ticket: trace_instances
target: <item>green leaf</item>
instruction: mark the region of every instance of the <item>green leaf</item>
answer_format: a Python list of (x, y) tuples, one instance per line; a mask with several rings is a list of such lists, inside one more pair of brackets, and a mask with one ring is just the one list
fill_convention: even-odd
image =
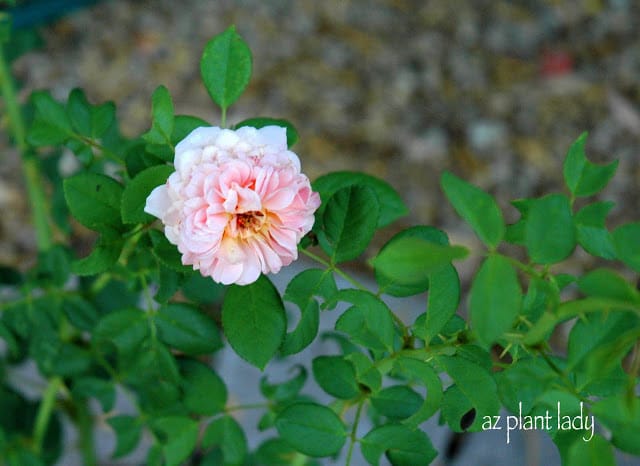
[(142, 432), (142, 426), (136, 417), (128, 416), (116, 416), (107, 419), (107, 423), (111, 426), (116, 436), (116, 448), (112, 455), (113, 459), (122, 457), (133, 451), (138, 444), (140, 440)]
[(530, 322), (536, 322), (547, 308), (552, 309), (559, 303), (559, 291), (555, 289), (550, 283), (537, 277), (534, 277), (530, 279), (526, 295), (524, 297), (522, 307), (522, 315), (526, 317)]
[(30, 341), (29, 352), (31, 357), (37, 362), (39, 370), (46, 375), (54, 374), (66, 377), (76, 376), (85, 372), (90, 367), (92, 362), (90, 353), (85, 349), (70, 343), (62, 342), (54, 335), (42, 331), (42, 329), (36, 329), (34, 338)]
[(90, 303), (81, 297), (73, 295), (69, 295), (62, 301), (62, 308), (70, 323), (81, 330), (92, 331), (99, 317), (96, 308)]
[(285, 355), (298, 353), (308, 346), (317, 335), (319, 324), (319, 305), (314, 296), (322, 297), (325, 301), (336, 293), (337, 289), (333, 275), (329, 270), (308, 269), (295, 276), (288, 285), (284, 295), (283, 299), (295, 303), (301, 311), (300, 319), (295, 329), (287, 334), (281, 348), (281, 353)]
[(227, 390), (225, 384), (213, 369), (195, 360), (183, 360), (179, 363), (182, 375), (182, 387), (184, 396), (183, 400), (185, 405), (191, 413), (201, 415), (208, 416), (222, 412), (227, 401)]
[(520, 311), (522, 302), (522, 293), (516, 272), (509, 262), (507, 258), (497, 255), (491, 255), (483, 262), (474, 279), (471, 288), (469, 302), (471, 325), (481, 343), (486, 346), (498, 340), (502, 334), (511, 328)]
[(606, 217), (608, 213), (615, 204), (608, 201), (606, 202), (595, 202), (584, 207), (574, 215), (574, 221), (576, 226), (577, 240), (578, 244), (590, 254), (607, 259), (614, 259), (616, 256), (612, 237), (605, 225)]
[(594, 435), (588, 442), (578, 440), (569, 448), (567, 466), (616, 466), (616, 462), (611, 444), (600, 435)]
[(116, 108), (114, 102), (105, 102), (105, 103), (91, 107), (91, 113), (90, 117), (91, 121), (91, 137), (96, 138), (102, 138), (115, 121)]
[[(483, 417), (487, 415), (492, 416), (498, 414), (500, 407), (500, 402), (497, 396), (497, 389), (496, 384), (493, 378), (487, 370), (463, 357), (453, 356), (440, 356), (438, 359), (447, 373), (453, 380), (457, 388), (465, 398), (476, 411), (475, 420), (467, 430), (472, 431), (480, 431)], [(456, 431), (461, 431), (459, 424), (458, 425)], [(449, 424), (453, 428), (457, 426)]]
[(171, 137), (171, 142), (174, 146), (187, 137), (195, 128), (211, 126), (208, 122), (200, 118), (188, 115), (176, 115), (174, 119), (174, 125)]
[(141, 411), (146, 413), (158, 415), (186, 415), (187, 411), (180, 401), (180, 384), (182, 383), (176, 361), (170, 350), (163, 344), (157, 340), (147, 339), (137, 347), (135, 352), (124, 355), (120, 359), (120, 369), (124, 376), (122, 382), (134, 386), (137, 392)]
[[(291, 458), (299, 454), (285, 441), (279, 438), (270, 438), (260, 444), (255, 453), (255, 459), (259, 465), (280, 466), (291, 466)], [(308, 464), (306, 461), (304, 465)]]
[(334, 299), (355, 304), (345, 311), (336, 322), (335, 329), (350, 335), (353, 341), (373, 350), (393, 352), (393, 347), (395, 331), (391, 312), (385, 303), (371, 293), (363, 290), (347, 289), (340, 291)]
[(182, 264), (182, 257), (176, 246), (169, 242), (163, 233), (157, 230), (149, 230), (148, 233), (152, 243), (152, 252), (159, 261), (166, 266), (177, 272), (188, 273), (192, 273), (193, 269)]
[(201, 73), (204, 84), (213, 101), (223, 109), (227, 108), (238, 99), (248, 84), (251, 75), (252, 67), (251, 51), (243, 39), (236, 31), (235, 26), (231, 26), (222, 33), (216, 36), (206, 44), (201, 60)]
[(531, 204), (536, 199), (518, 199), (510, 202), (517, 209), (520, 214), (520, 218), (516, 223), (507, 225), (505, 233), (505, 241), (510, 243), (525, 246), (525, 239), (526, 221)]
[(64, 106), (60, 103), (53, 99), (49, 92), (42, 91), (38, 91), (31, 94), (31, 100), (35, 108), (35, 117), (34, 122), (27, 135), (27, 139), (30, 144), (37, 146), (55, 145), (65, 141), (73, 134), (72, 126)]
[(441, 185), (444, 192), (458, 214), (470, 225), (481, 240), (493, 251), (500, 243), (505, 235), (505, 226), (502, 213), (494, 198), (484, 191), (475, 186), (468, 183), (449, 172), (445, 172), (441, 178)]
[(589, 196), (595, 194), (603, 189), (614, 175), (618, 165), (618, 160), (606, 165), (598, 165), (591, 162), (586, 158), (584, 148), (586, 141), (587, 133), (585, 132), (573, 143), (568, 152), (563, 165), (563, 173), (567, 186), (574, 196)]
[(576, 225), (577, 241), (580, 246), (590, 254), (599, 257), (606, 259), (615, 259), (616, 255), (611, 234), (606, 229), (580, 225)]
[[(21, 351), (15, 336), (7, 326), (0, 320), (0, 339), (3, 340), (6, 347), (8, 351), (8, 355), (12, 358), (18, 357)], [(2, 373), (2, 369), (0, 367), (0, 374)], [(5, 310), (6, 313), (6, 307)]]
[(417, 237), (401, 237), (384, 247), (371, 262), (377, 272), (393, 283), (416, 289), (426, 282), (431, 274), (439, 271), (448, 265), (454, 260), (463, 258), (468, 255), (468, 250), (460, 246), (445, 246)]
[(147, 223), (156, 219), (152, 216), (144, 211), (147, 198), (153, 189), (165, 183), (170, 175), (175, 169), (168, 165), (159, 165), (148, 168), (141, 172), (125, 187), (121, 200), (121, 207), (122, 219), (124, 223)]
[(241, 426), (231, 416), (225, 416), (211, 422), (205, 431), (202, 442), (203, 448), (209, 448), (213, 446), (219, 446), (221, 447), (225, 465), (238, 465), (243, 464), (247, 453), (247, 440)]
[(573, 220), (569, 200), (566, 196), (559, 194), (552, 194), (531, 201), (526, 222), (525, 233), (525, 242), (529, 256), (533, 262), (541, 264), (550, 264), (559, 262), (565, 259), (573, 252), (576, 242), (576, 230)]
[(198, 422), (187, 417), (175, 416), (170, 416), (153, 421), (153, 428), (167, 439), (163, 443), (162, 451), (166, 462), (166, 466), (177, 466), (190, 456), (194, 449), (198, 440), (199, 428)]
[(327, 174), (315, 180), (312, 184), (313, 190), (318, 192), (321, 196), (322, 204), (316, 213), (316, 218), (322, 218), (323, 213), (329, 199), (340, 189), (352, 186), (366, 186), (372, 189), (377, 197), (380, 209), (376, 227), (381, 228), (390, 224), (402, 217), (408, 214), (408, 209), (396, 191), (387, 183), (380, 179), (361, 172), (341, 171)]
[(616, 253), (616, 256), (628, 266), (637, 272), (640, 272), (640, 241), (638, 240), (640, 237), (640, 222), (636, 222), (634, 223), (627, 223), (615, 229), (612, 234)]
[[(417, 294), (427, 290), (429, 286), (429, 280), (425, 276), (422, 281), (407, 285), (396, 283), (377, 269), (375, 271), (375, 278), (381, 290), (386, 294), (399, 297), (409, 296)], [(440, 230), (430, 226), (415, 226), (402, 231), (395, 235), (381, 248), (380, 252), (401, 238), (410, 237), (417, 237), (433, 243), (446, 246), (449, 242), (446, 233)]]
[(354, 259), (364, 252), (372, 238), (375, 231), (379, 213), (379, 204), (374, 192), (370, 187), (356, 185), (340, 189), (329, 199), (323, 215), (323, 232), (326, 236), (325, 241), (321, 241), (321, 245), (330, 257), (333, 263), (338, 263)]
[(382, 382), (382, 375), (378, 369), (369, 358), (362, 353), (358, 352), (353, 352), (345, 356), (345, 359), (353, 363), (356, 370), (356, 375), (358, 382), (368, 387), (372, 392), (376, 392), (380, 389)]
[(268, 278), (263, 275), (255, 282), (246, 286), (232, 285), (227, 291), (223, 305), (222, 314), (222, 321), (225, 334), (235, 352), (244, 359), (262, 370), (276, 352), (283, 340), (286, 332), (286, 315), (279, 293)]
[(94, 397), (99, 401), (105, 413), (111, 411), (114, 405), (116, 393), (115, 392), (115, 388), (112, 382), (95, 377), (86, 376), (75, 380), (72, 391), (74, 397)]
[(85, 172), (65, 179), (63, 183), (65, 197), (71, 213), (79, 222), (90, 229), (102, 232), (111, 229), (119, 230), (122, 226), (120, 214), (120, 207), (123, 188), (116, 180), (105, 175)]
[(122, 354), (128, 354), (134, 351), (146, 337), (149, 331), (149, 325), (145, 313), (137, 309), (124, 309), (118, 311), (112, 312), (101, 319), (96, 326), (94, 331), (93, 338), (94, 342), (107, 341), (112, 342)]
[(640, 303), (640, 295), (634, 286), (628, 283), (624, 277), (610, 269), (600, 268), (590, 272), (578, 280), (578, 287), (585, 295), (592, 296), (615, 299), (632, 303)]
[(610, 201), (603, 201), (599, 202), (596, 202), (586, 205), (575, 214), (575, 223), (578, 225), (590, 226), (595, 227), (605, 228), (606, 217), (610, 211), (615, 205), (615, 203)]
[(183, 294), (190, 300), (199, 304), (219, 304), (221, 303), (227, 288), (226, 286), (212, 280), (211, 277), (204, 277), (198, 272), (189, 274), (181, 286)]
[(346, 435), (345, 427), (339, 417), (330, 408), (312, 403), (295, 403), (282, 410), (276, 419), (275, 424), (280, 436), (298, 451), (311, 457), (324, 457), (333, 455), (340, 451), (346, 440)]
[(65, 285), (69, 278), (70, 272), (70, 252), (64, 246), (58, 245), (54, 245), (47, 250), (39, 252), (37, 268), (35, 271), (38, 282), (52, 284), (61, 288)]
[(262, 128), (268, 126), (277, 126), (286, 128), (287, 145), (290, 149), (299, 139), (298, 133), (293, 124), (286, 120), (267, 117), (259, 117), (257, 118), (251, 118), (243, 120), (235, 125), (234, 126), (235, 130), (242, 127), (247, 127)]
[(261, 394), (268, 400), (273, 400), (277, 402), (283, 402), (288, 401), (296, 397), (305, 384), (307, 377), (307, 372), (303, 365), (298, 365), (291, 369), (297, 370), (297, 374), (291, 378), (283, 382), (272, 384), (268, 382), (267, 376), (261, 377), (259, 386)]
[(397, 359), (394, 365), (394, 371), (401, 374), (411, 382), (416, 381), (425, 386), (427, 390), (426, 398), (418, 410), (402, 422), (413, 429), (428, 419), (440, 408), (443, 396), (442, 383), (437, 373), (429, 363), (415, 359), (402, 357)]
[(640, 399), (637, 397), (629, 397), (625, 394), (600, 400), (594, 403), (591, 407), (592, 413), (596, 415), (599, 421), (603, 423), (612, 433), (611, 443), (621, 450), (636, 456), (640, 455)]
[(391, 419), (396, 420), (405, 419), (415, 414), (422, 405), (424, 401), (421, 396), (406, 385), (394, 385), (381, 390), (371, 398), (372, 406), (381, 414)]
[(124, 245), (124, 241), (118, 233), (112, 230), (105, 229), (98, 238), (89, 256), (77, 260), (72, 263), (71, 269), (73, 273), (81, 276), (94, 275), (106, 271), (118, 261), (121, 252)]
[(70, 92), (67, 103), (67, 113), (72, 126), (79, 133), (84, 136), (91, 136), (91, 106), (87, 100), (84, 90), (76, 88)]
[(322, 389), (327, 393), (337, 398), (344, 399), (350, 399), (356, 397), (360, 391), (356, 379), (356, 372), (352, 363), (346, 360), (341, 356), (319, 356), (314, 359), (312, 363), (312, 368), (315, 380)]
[(548, 363), (541, 358), (528, 357), (521, 359), (514, 363), (504, 370), (496, 373), (495, 376), (498, 393), (503, 404), (511, 413), (517, 413), (521, 410), (524, 415), (528, 415), (541, 395), (546, 392), (557, 379), (557, 375), (551, 368)]
[(141, 137), (148, 143), (153, 144), (171, 144), (171, 138), (174, 128), (174, 109), (170, 94), (166, 87), (161, 85), (157, 87), (152, 96), (152, 128)]
[(27, 142), (32, 145), (37, 147), (46, 146), (54, 146), (65, 142), (70, 137), (69, 133), (37, 117), (36, 116), (27, 134)]
[(160, 303), (165, 303), (175, 295), (183, 280), (183, 275), (167, 267), (163, 264), (159, 262), (159, 280), (158, 278), (159, 286), (157, 291), (154, 296), (154, 300)]
[(438, 454), (427, 435), (422, 430), (412, 430), (406, 426), (399, 424), (387, 424), (373, 429), (361, 440), (361, 446), (362, 454), (370, 465), (379, 466), (380, 458), (384, 453), (394, 466), (425, 466), (430, 464)]
[[(567, 361), (569, 369), (573, 369), (584, 361), (588, 357), (590, 353), (617, 339), (624, 334), (627, 329), (633, 329), (638, 325), (639, 321), (638, 317), (632, 313), (618, 312), (610, 313), (598, 313), (592, 314), (576, 322), (569, 336), (568, 349), (568, 357)], [(615, 354), (611, 353), (609, 359), (615, 361)]]
[(459, 305), (460, 295), (460, 282), (457, 271), (452, 265), (448, 265), (436, 272), (432, 272), (429, 279), (430, 281), (427, 310), (424, 326), (424, 332), (423, 336), (426, 343), (430, 343), (431, 339), (438, 335), (445, 326), (455, 314)]
[(196, 308), (182, 303), (173, 303), (162, 306), (154, 316), (154, 321), (158, 331), (158, 336), (164, 343), (190, 355), (208, 354), (215, 351), (223, 346), (217, 327), (211, 318), (206, 316)]
[(157, 444), (152, 444), (147, 453), (146, 462), (146, 466), (164, 466), (165, 464), (163, 458), (163, 450), (161, 445)]

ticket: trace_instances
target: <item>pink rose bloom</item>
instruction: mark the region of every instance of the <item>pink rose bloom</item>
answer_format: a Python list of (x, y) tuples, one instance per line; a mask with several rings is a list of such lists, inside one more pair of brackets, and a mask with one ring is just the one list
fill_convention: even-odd
[(297, 155), (287, 149), (285, 128), (269, 126), (260, 129), (245, 127), (234, 130), (206, 127), (197, 128), (176, 146), (174, 163), (176, 171), (172, 173), (166, 183), (154, 189), (146, 200), (145, 212), (158, 217), (165, 226), (165, 235), (171, 243), (175, 244), (182, 255), (182, 262), (223, 284), (249, 284), (257, 280), (261, 273), (276, 273), (284, 266), (297, 259), (297, 243), (313, 227), (315, 210), (321, 205), (319, 195), (311, 190), (309, 179), (300, 172), (300, 162)]

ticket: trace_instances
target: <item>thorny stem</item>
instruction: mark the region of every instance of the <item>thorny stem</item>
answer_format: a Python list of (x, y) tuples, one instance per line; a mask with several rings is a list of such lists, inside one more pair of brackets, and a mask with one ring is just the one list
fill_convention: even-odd
[(12, 78), (5, 57), (0, 47), (0, 86), (8, 117), (9, 124), (13, 138), (21, 156), (28, 197), (32, 208), (32, 216), (35, 229), (37, 246), (39, 251), (47, 251), (52, 245), (52, 233), (47, 212), (47, 204), (36, 157), (29, 148), (26, 141), (24, 122), (17, 101)]

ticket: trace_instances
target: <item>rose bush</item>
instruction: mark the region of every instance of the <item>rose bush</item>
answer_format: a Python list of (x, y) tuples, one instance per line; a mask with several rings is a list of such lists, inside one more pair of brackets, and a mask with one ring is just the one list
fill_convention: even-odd
[[(297, 138), (295, 128), (283, 119), (255, 118), (227, 127), (227, 110), (243, 92), (251, 74), (251, 54), (233, 26), (211, 40), (202, 54), (201, 71), (205, 87), (221, 111), (220, 128), (194, 116), (176, 115), (168, 90), (161, 85), (152, 96), (152, 128), (133, 140), (120, 135), (113, 103), (90, 105), (82, 91), (75, 88), (63, 104), (44, 91), (34, 92), (22, 113), (0, 51), (0, 83), (11, 131), (22, 159), (39, 250), (37, 264), (31, 268), (0, 266), (0, 464), (11, 466), (54, 465), (68, 443), (60, 419), (75, 424), (83, 465), (92, 466), (111, 461), (96, 456), (94, 425), (107, 423), (117, 439), (112, 458), (126, 457), (144, 443), (144, 465), (318, 465), (318, 458), (333, 457), (347, 466), (358, 458), (377, 466), (384, 455), (392, 465), (429, 465), (439, 454), (423, 425), (434, 416), (453, 433), (478, 432), (498, 427), (502, 409), (529, 420), (557, 409), (571, 419), (585, 415), (597, 419), (597, 427), (587, 433), (577, 423), (547, 428), (564, 466), (613, 465), (619, 451), (640, 456), (640, 292), (636, 286), (640, 264), (640, 222), (632, 221), (611, 227), (607, 216), (615, 203), (594, 199), (614, 176), (618, 163), (594, 164), (585, 155), (586, 133), (571, 144), (563, 165), (565, 192), (512, 201), (512, 206), (500, 206), (490, 194), (448, 172), (441, 176), (441, 187), (450, 203), (480, 240), (479, 262), (465, 299), (455, 262), (468, 257), (468, 248), (450, 244), (446, 232), (423, 224), (398, 231), (376, 252), (369, 247), (374, 236), (409, 212), (400, 195), (386, 182), (356, 171), (329, 173), (309, 183), (291, 149)], [(228, 344), (237, 355), (266, 373), (259, 382), (261, 401), (236, 405), (227, 391), (228, 375), (215, 366), (213, 355)], [(282, 294), (268, 277), (292, 261), (301, 253), (318, 265), (291, 278)], [(375, 284), (368, 287), (344, 270), (343, 263), (367, 256)], [(243, 409), (261, 409), (258, 427), (263, 436), (249, 439), (234, 414)], [(578, 273), (564, 264), (578, 250), (594, 257), (597, 268)], [(95, 244), (84, 258), (73, 247), (80, 226), (94, 232)], [(290, 358), (320, 339), (329, 352), (294, 365)], [(39, 396), (28, 393), (19, 376), (25, 366), (43, 381)], [(389, 307), (387, 297), (420, 299), (422, 304), (401, 315)], [(295, 367), (290, 379), (273, 382), (270, 362)], [(64, 153), (72, 152), (78, 162), (73, 175), (57, 170)], [(320, 320), (336, 313), (334, 328), (319, 335)], [(324, 395), (310, 396), (305, 387), (311, 376)], [(511, 208), (517, 221), (507, 224), (502, 210)], [(339, 289), (336, 275), (349, 284)]]

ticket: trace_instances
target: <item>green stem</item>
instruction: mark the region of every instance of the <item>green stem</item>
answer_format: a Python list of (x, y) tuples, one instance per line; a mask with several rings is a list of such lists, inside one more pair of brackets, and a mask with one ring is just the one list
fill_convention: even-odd
[(226, 116), (227, 108), (223, 106), (221, 109), (221, 127), (224, 128), (226, 127)]
[(331, 270), (343, 278), (356, 288), (361, 289), (359, 290), (369, 291), (366, 287), (348, 275), (340, 269), (335, 265), (333, 265), (327, 261), (305, 249), (300, 248), (299, 251), (303, 253), (303, 254)]
[(345, 465), (348, 466), (350, 465), (353, 452), (354, 446), (357, 441), (357, 430), (362, 410), (364, 403), (364, 398), (358, 404), (355, 416), (354, 421), (350, 435), (350, 443), (346, 459)]
[(79, 436), (79, 445), (83, 460), (83, 464), (86, 466), (97, 466), (97, 461), (95, 451), (93, 428), (93, 418), (90, 412), (86, 401), (77, 401), (76, 405)]
[(71, 137), (100, 151), (102, 155), (114, 162), (123, 165), (123, 159), (116, 154), (105, 147), (93, 139), (86, 137), (80, 135), (72, 132)]
[(224, 409), (225, 413), (229, 413), (234, 411), (255, 409), (270, 408), (270, 404), (268, 403), (256, 403), (252, 404), (249, 404), (230, 406)]
[(4, 101), (13, 138), (22, 158), (22, 164), (29, 200), (32, 207), (32, 214), (36, 235), (37, 246), (39, 251), (46, 251), (52, 246), (52, 233), (47, 212), (47, 198), (42, 187), (43, 186), (36, 157), (29, 148), (26, 141), (26, 134), (23, 120), (17, 100), (12, 78), (2, 50), (0, 47), (0, 84), (2, 95)]
[(516, 259), (509, 256), (504, 255), (500, 255), (505, 258), (513, 265), (529, 275), (535, 277), (542, 279), (543, 275), (535, 269), (527, 265)]
[(34, 443), (34, 449), (37, 455), (41, 452), (43, 441), (53, 410), (55, 403), (57, 394), (63, 386), (63, 380), (59, 377), (53, 377), (49, 382), (39, 406), (36, 418), (33, 435)]

